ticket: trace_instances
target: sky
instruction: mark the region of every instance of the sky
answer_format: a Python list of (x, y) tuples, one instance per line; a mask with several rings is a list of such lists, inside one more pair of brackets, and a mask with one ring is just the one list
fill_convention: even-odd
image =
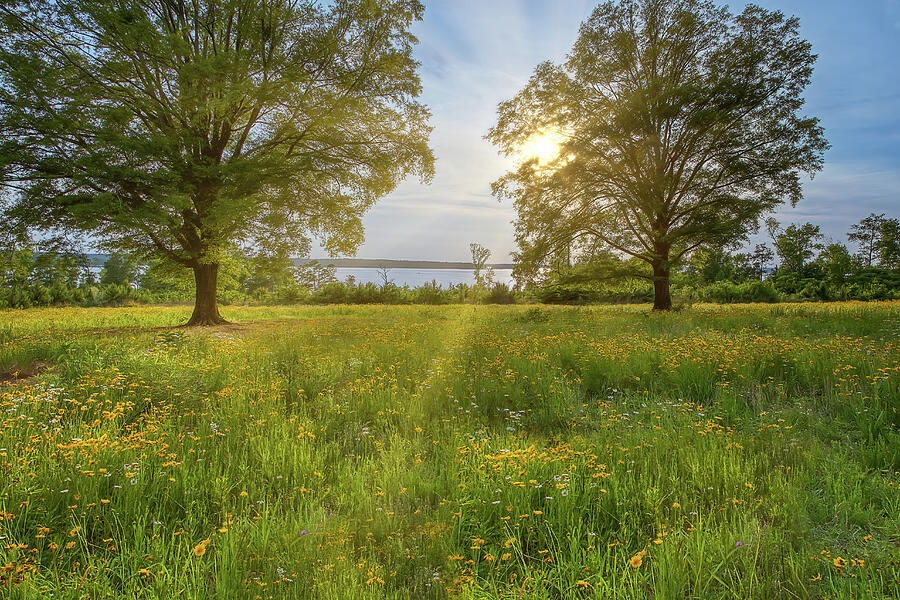
[[(407, 180), (365, 215), (366, 240), (357, 253), (358, 257), (423, 260), (469, 260), (468, 243), (477, 242), (492, 250), (495, 262), (507, 262), (515, 248), (513, 224), (516, 215), (510, 201), (498, 202), (491, 194), (489, 185), (512, 165), (483, 137), (495, 121), (497, 103), (514, 96), (528, 80), (536, 65), (545, 60), (562, 61), (574, 42), (579, 27), (599, 2), (587, 0), (426, 0), (425, 18), (412, 29), (420, 42), (414, 53), (421, 63), (422, 101), (432, 110), (432, 145), (436, 158), (436, 173), (431, 185)], [(832, 147), (825, 155), (825, 168), (804, 186), (804, 199), (794, 208), (787, 206), (774, 215), (783, 223), (809, 221), (820, 226), (827, 239), (845, 243), (849, 226), (872, 212), (900, 216), (900, 0), (755, 0), (758, 5), (799, 17), (802, 36), (811, 42), (818, 59), (812, 82), (806, 93), (806, 114), (819, 117)], [(741, 11), (745, 3), (729, 3), (733, 12)]]

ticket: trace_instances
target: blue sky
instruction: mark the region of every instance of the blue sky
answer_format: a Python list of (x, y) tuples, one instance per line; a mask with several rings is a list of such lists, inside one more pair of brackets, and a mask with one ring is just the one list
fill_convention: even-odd
[[(358, 257), (436, 260), (467, 260), (469, 242), (478, 242), (493, 250), (495, 261), (504, 262), (515, 248), (512, 222), (516, 216), (510, 202), (500, 203), (490, 195), (490, 183), (511, 165), (482, 137), (494, 123), (496, 104), (512, 96), (524, 85), (536, 65), (544, 60), (560, 61), (573, 44), (579, 26), (598, 2), (585, 0), (426, 0), (426, 18), (413, 29), (420, 41), (417, 50), (424, 88), (422, 99), (433, 111), (432, 145), (437, 158), (436, 175), (431, 186), (408, 180), (365, 215), (366, 241), (358, 253)], [(800, 17), (802, 33), (819, 56), (812, 84), (806, 93), (808, 113), (820, 117), (831, 145), (824, 170), (805, 186), (805, 197), (796, 208), (786, 207), (775, 216), (784, 222), (810, 221), (821, 226), (827, 237), (845, 243), (848, 226), (874, 211), (900, 216), (900, 0), (756, 0), (759, 5)], [(731, 3), (732, 11), (742, 10), (744, 3)]]

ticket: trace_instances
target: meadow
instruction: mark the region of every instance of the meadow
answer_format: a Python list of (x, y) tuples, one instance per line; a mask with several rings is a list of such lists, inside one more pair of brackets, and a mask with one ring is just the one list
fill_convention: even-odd
[(178, 328), (191, 311), (186, 307), (72, 308), (0, 311), (0, 597), (17, 599), (172, 598), (473, 599), (900, 598), (900, 302), (699, 306), (662, 315), (641, 306), (569, 307), (517, 306), (362, 306), (227, 307), (222, 314), (236, 324), (200, 330)]

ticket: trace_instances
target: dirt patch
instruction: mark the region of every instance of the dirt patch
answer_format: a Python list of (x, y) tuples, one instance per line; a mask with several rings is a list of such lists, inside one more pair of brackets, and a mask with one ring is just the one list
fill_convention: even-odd
[(187, 327), (183, 326), (177, 329), (184, 332), (187, 336), (194, 336), (210, 334), (215, 337), (240, 337), (246, 334), (263, 331), (283, 328), (286, 323), (292, 323), (295, 321), (289, 321), (274, 319), (272, 320), (256, 321), (224, 324), (208, 326), (197, 326)]
[(229, 333), (244, 332), (254, 327), (257, 323), (248, 322), (243, 323), (228, 323), (212, 325), (196, 326), (190, 326), (184, 325), (179, 327), (188, 334), (198, 334), (222, 332)]
[(15, 366), (0, 372), (0, 383), (18, 383), (29, 379), (39, 375), (47, 371), (52, 366), (48, 363), (40, 361), (36, 361), (24, 367)]

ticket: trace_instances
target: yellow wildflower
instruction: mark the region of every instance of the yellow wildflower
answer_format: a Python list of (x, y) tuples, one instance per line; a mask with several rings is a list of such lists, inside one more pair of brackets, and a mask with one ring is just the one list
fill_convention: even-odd
[(209, 537), (198, 544), (193, 550), (194, 556), (198, 557), (202, 557), (206, 552), (207, 546), (210, 544), (211, 540)]
[(646, 554), (646, 550), (642, 550), (631, 558), (629, 561), (629, 565), (633, 568), (639, 568), (643, 563), (643, 559)]

